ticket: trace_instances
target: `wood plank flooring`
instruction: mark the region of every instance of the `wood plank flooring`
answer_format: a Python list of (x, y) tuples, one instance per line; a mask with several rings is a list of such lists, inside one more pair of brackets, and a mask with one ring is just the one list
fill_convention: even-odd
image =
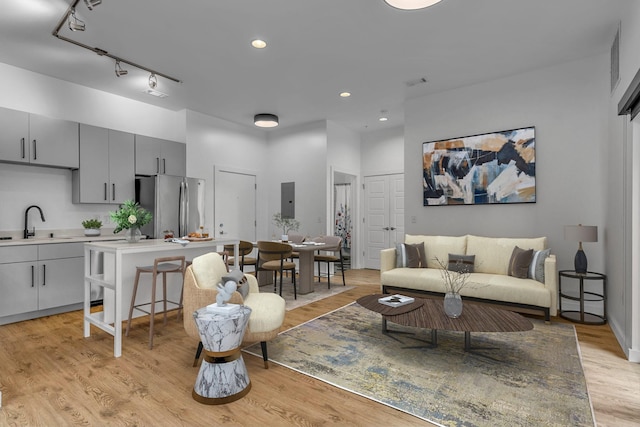
[[(253, 386), (250, 393), (240, 401), (218, 406), (201, 405), (192, 399), (191, 392), (198, 369), (191, 367), (196, 343), (186, 336), (174, 312), (167, 326), (162, 325), (161, 316), (157, 317), (153, 351), (147, 349), (148, 318), (136, 319), (129, 337), (123, 339), (123, 358), (112, 358), (112, 337), (94, 328), (89, 339), (82, 337), (82, 313), (78, 311), (0, 327), (0, 389), (2, 393), (0, 426), (188, 426), (211, 425), (318, 426), (322, 425), (359, 426), (425, 426), (430, 424), (388, 407), (326, 384), (272, 363), (270, 369), (264, 369), (261, 358), (243, 354)], [(576, 326), (586, 375), (598, 426), (640, 426), (640, 365), (627, 362), (608, 326)], [(359, 297), (379, 291), (379, 272), (374, 270), (348, 270), (346, 282), (356, 288), (288, 312), (283, 329), (289, 328), (355, 301)]]

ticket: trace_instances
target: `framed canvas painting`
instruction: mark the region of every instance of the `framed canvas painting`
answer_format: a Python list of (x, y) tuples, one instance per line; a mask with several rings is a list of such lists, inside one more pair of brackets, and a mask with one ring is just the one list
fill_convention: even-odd
[(493, 204), (516, 203), (536, 203), (535, 160), (535, 127), (523, 128), (450, 139), (423, 143), (423, 206)]

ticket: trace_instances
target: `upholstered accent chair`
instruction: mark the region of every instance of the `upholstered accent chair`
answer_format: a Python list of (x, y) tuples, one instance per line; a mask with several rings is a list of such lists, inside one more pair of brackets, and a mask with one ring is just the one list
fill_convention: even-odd
[[(273, 293), (260, 293), (256, 277), (252, 275), (244, 275), (247, 281), (248, 286), (239, 286), (238, 291), (234, 292), (229, 303), (243, 304), (252, 310), (242, 344), (260, 342), (262, 350), (265, 369), (269, 367), (268, 363), (267, 342), (277, 336), (283, 323), (285, 314), (285, 302), (283, 298)], [(192, 314), (198, 309), (216, 302), (217, 291), (216, 286), (227, 273), (227, 266), (220, 254), (212, 252), (195, 258), (185, 272), (183, 301), (184, 311), (183, 321), (185, 330), (188, 335), (199, 340), (199, 334)], [(202, 344), (200, 341), (194, 362), (195, 367), (198, 362), (202, 348)], [(246, 291), (246, 296), (241, 294)]]

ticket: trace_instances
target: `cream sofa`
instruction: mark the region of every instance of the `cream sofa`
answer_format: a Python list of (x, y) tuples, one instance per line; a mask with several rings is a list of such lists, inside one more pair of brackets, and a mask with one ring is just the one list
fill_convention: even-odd
[(381, 282), (382, 292), (392, 294), (406, 292), (413, 292), (432, 295), (442, 295), (446, 292), (438, 260), (447, 262), (449, 254), (464, 255), (475, 255), (474, 272), (470, 274), (469, 282), (459, 293), (466, 299), (492, 303), (510, 307), (515, 311), (534, 313), (543, 312), (546, 321), (557, 314), (557, 272), (555, 255), (551, 254), (544, 259), (544, 282), (528, 278), (517, 278), (508, 275), (508, 268), (514, 246), (524, 249), (542, 250), (547, 248), (547, 237), (535, 238), (493, 238), (470, 235), (460, 236), (443, 236), (405, 235), (405, 243), (413, 244), (423, 242), (428, 268), (396, 268), (396, 248), (385, 249), (381, 251)]

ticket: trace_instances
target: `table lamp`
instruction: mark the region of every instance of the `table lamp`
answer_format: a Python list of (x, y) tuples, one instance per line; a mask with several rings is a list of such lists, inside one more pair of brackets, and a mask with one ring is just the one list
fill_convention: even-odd
[(584, 226), (580, 224), (576, 226), (564, 226), (564, 239), (568, 241), (576, 241), (580, 243), (574, 261), (574, 268), (576, 273), (581, 274), (587, 274), (587, 259), (582, 247), (582, 242), (597, 242), (597, 226)]

